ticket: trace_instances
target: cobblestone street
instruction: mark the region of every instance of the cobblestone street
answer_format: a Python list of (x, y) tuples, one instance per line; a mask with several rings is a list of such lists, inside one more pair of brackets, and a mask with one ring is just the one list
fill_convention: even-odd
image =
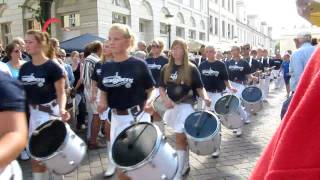
[[(237, 137), (232, 131), (222, 127), (222, 136), (221, 153), (219, 158), (215, 159), (208, 156), (200, 156), (190, 153), (191, 170), (187, 179), (198, 180), (221, 180), (219, 179), (230, 180), (247, 179), (256, 163), (261, 153), (280, 123), (280, 110), (282, 103), (285, 99), (285, 91), (276, 92), (271, 85), (271, 91), (267, 103), (264, 103), (264, 109), (255, 116), (251, 116), (251, 124), (245, 125), (243, 129), (243, 134), (241, 137)], [(106, 158), (106, 149), (99, 149), (101, 150), (89, 151), (81, 166), (74, 172), (66, 176), (65, 180), (103, 179), (103, 172), (107, 165)], [(31, 180), (32, 176), (30, 162), (21, 162), (24, 173), (24, 180)], [(168, 129), (169, 135), (168, 139), (171, 144), (173, 144), (172, 130)], [(117, 179), (116, 177), (108, 179)]]

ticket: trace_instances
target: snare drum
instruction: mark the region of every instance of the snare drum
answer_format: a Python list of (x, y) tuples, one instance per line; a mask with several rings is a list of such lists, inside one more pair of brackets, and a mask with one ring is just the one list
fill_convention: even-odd
[(159, 116), (163, 119), (165, 112), (167, 109), (165, 106), (165, 105), (160, 96), (159, 96), (156, 98), (155, 99), (152, 104), (154, 109), (159, 115)]
[(244, 89), (242, 93), (242, 101), (244, 106), (247, 111), (252, 112), (254, 113), (259, 111), (263, 108), (262, 93), (262, 92), (258, 87), (254, 86), (249, 86)]
[(217, 116), (211, 112), (207, 111), (198, 111), (189, 115), (185, 121), (184, 127), (188, 142), (189, 147), (191, 151), (199, 155), (209, 155), (216, 151), (216, 150), (220, 148), (221, 141), (220, 130), (220, 123)]
[(110, 158), (117, 167), (121, 169), (126, 171), (126, 175), (127, 175), (132, 179), (141, 179), (142, 176), (145, 179), (172, 179), (174, 178), (178, 168), (178, 160), (176, 152), (169, 144), (165, 139), (158, 127), (150, 123), (146, 122), (140, 122), (132, 125), (125, 129), (118, 135), (113, 144), (110, 153)]
[(70, 173), (76, 169), (80, 164), (86, 153), (86, 146), (83, 140), (74, 133), (71, 129), (69, 125), (59, 120), (51, 120), (44, 123), (37, 128), (31, 135), (27, 149), (29, 153), (32, 158), (45, 164), (48, 169), (54, 173), (60, 175), (64, 175)]
[(222, 97), (221, 97), (216, 103), (214, 107), (215, 111), (218, 115), (223, 126), (224, 125), (226, 128), (231, 129), (237, 129), (243, 126), (244, 124), (244, 120), (241, 114), (242, 108), (241, 110), (240, 100), (237, 96), (233, 95), (226, 95)]

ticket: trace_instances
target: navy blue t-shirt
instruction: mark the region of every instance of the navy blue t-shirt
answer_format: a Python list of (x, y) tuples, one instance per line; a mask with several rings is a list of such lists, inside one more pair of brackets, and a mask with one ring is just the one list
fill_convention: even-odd
[(25, 92), (24, 92), (22, 84), (18, 81), (10, 77), (6, 74), (0, 71), (0, 112), (3, 111), (11, 111), (24, 112), (25, 110)]
[(56, 98), (55, 82), (59, 80), (64, 77), (64, 73), (61, 67), (56, 63), (51, 60), (49, 60), (44, 63), (40, 65), (33, 65), (32, 61), (27, 62), (21, 67), (18, 80), (19, 79), (24, 86), (26, 92), (27, 100), (29, 104), (41, 104), (48, 103)]
[(267, 68), (271, 67), (272, 63), (273, 63), (273, 59), (270, 57), (266, 57), (268, 58), (263, 58), (262, 68), (263, 66), (263, 68)]
[(154, 79), (156, 82), (156, 87), (159, 87), (160, 73), (163, 66), (168, 63), (168, 59), (166, 57), (160, 56), (157, 58), (155, 58), (151, 57), (146, 59), (146, 63), (147, 63), (149, 69), (150, 69)]
[(205, 61), (200, 64), (199, 69), (204, 86), (207, 91), (212, 92), (219, 91), (223, 91), (226, 89), (225, 82), (226, 81), (228, 80), (228, 73), (225, 64), (221, 61), (217, 60), (213, 62)]
[(228, 70), (229, 78), (230, 80), (236, 82), (236, 81), (240, 81), (245, 82), (247, 80), (246, 75), (251, 73), (250, 71), (250, 67), (247, 61), (246, 61), (242, 59), (238, 61), (233, 60), (227, 61), (226, 64)]
[[(261, 62), (257, 60), (252, 58), (253, 59), (249, 58), (244, 59), (247, 61), (250, 67), (250, 69), (251, 73), (255, 73), (257, 71), (262, 69), (262, 63), (259, 63)], [(251, 63), (250, 61), (251, 59)]]
[(145, 100), (147, 99), (146, 90), (152, 88), (155, 83), (151, 73), (147, 66), (145, 62), (134, 57), (130, 57), (130, 58), (122, 62), (107, 62), (102, 65), (101, 70), (101, 80), (99, 80), (98, 87), (103, 91), (107, 92), (107, 98), (109, 107), (118, 109), (123, 110), (127, 109), (136, 105), (143, 105)]
[(280, 59), (273, 59), (270, 64), (271, 67), (275, 66), (275, 70), (279, 70), (281, 68), (282, 60)]
[(101, 79), (101, 69), (102, 63), (100, 62), (98, 62), (95, 64), (94, 71), (92, 74), (91, 79), (97, 82)]
[(200, 73), (198, 69), (194, 66), (192, 66), (191, 72), (190, 77), (191, 75), (191, 85), (188, 85), (182, 82), (180, 84), (178, 81), (180, 75), (179, 71), (182, 71), (182, 66), (174, 65), (172, 71), (171, 71), (169, 80), (165, 84), (164, 77), (164, 73), (165, 69), (169, 66), (166, 65), (161, 71), (160, 78), (160, 87), (161, 87), (167, 90), (167, 93), (170, 99), (175, 102), (191, 102), (195, 101), (197, 94), (196, 89), (201, 88), (203, 88), (203, 84), (202, 82)]

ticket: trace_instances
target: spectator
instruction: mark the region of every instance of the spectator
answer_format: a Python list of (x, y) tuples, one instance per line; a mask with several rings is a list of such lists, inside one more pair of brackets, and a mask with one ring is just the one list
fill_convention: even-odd
[(298, 48), (292, 55), (291, 58), (290, 62), (289, 71), (291, 76), (290, 81), (290, 89), (293, 93), (295, 91), (298, 83), (306, 65), (315, 49), (315, 47), (311, 45), (311, 34), (309, 33), (300, 33), (297, 37), (295, 41)]
[(145, 41), (140, 41), (136, 44), (138, 45), (138, 50), (136, 51), (142, 51), (146, 53), (147, 53), (146, 49), (147, 47)]
[(290, 54), (287, 52), (286, 52), (283, 57), (283, 62), (281, 66), (281, 68), (279, 73), (283, 73), (283, 76), (286, 87), (287, 95), (287, 97), (289, 97), (290, 91), (290, 83), (289, 85), (290, 79), (289, 69), (290, 59)]
[(69, 86), (72, 87), (73, 87), (73, 86), (75, 79), (73, 74), (72, 67), (68, 64), (66, 62), (66, 51), (63, 49), (59, 49), (59, 53), (58, 57), (62, 60), (64, 67), (65, 71), (66, 69), (68, 79), (69, 81)]
[(9, 60), (6, 64), (7, 64), (14, 79), (18, 79), (19, 73), (19, 71), (21, 67), (26, 61), (25, 61), (21, 59), (22, 52), (21, 52), (19, 44), (11, 42), (6, 48), (6, 53)]

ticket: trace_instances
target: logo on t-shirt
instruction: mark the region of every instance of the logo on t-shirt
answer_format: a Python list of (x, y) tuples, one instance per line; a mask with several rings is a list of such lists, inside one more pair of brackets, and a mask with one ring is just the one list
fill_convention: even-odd
[(130, 88), (133, 82), (133, 79), (131, 78), (124, 78), (118, 75), (120, 73), (116, 72), (117, 73), (113, 76), (111, 76), (103, 78), (102, 82), (105, 87), (119, 87), (124, 85), (126, 88)]
[(243, 71), (244, 67), (242, 67), (235, 65), (231, 65), (233, 66), (229, 66), (229, 69), (232, 71)]
[(174, 81), (177, 80), (178, 75), (177, 70), (175, 73), (170, 75), (170, 79)]
[(206, 76), (214, 76), (218, 77), (219, 73), (219, 71), (215, 71), (210, 68), (211, 69), (202, 70), (202, 74)]
[(36, 78), (33, 73), (30, 75), (26, 75), (21, 77), (21, 80), (24, 85), (38, 85), (36, 86), (41, 87), (43, 86), (45, 82), (45, 78)]
[(101, 73), (101, 69), (96, 69), (97, 76), (98, 74), (100, 77)]
[(158, 65), (154, 63), (152, 64), (148, 64), (148, 67), (151, 69), (156, 69), (160, 70), (161, 69), (161, 65)]

